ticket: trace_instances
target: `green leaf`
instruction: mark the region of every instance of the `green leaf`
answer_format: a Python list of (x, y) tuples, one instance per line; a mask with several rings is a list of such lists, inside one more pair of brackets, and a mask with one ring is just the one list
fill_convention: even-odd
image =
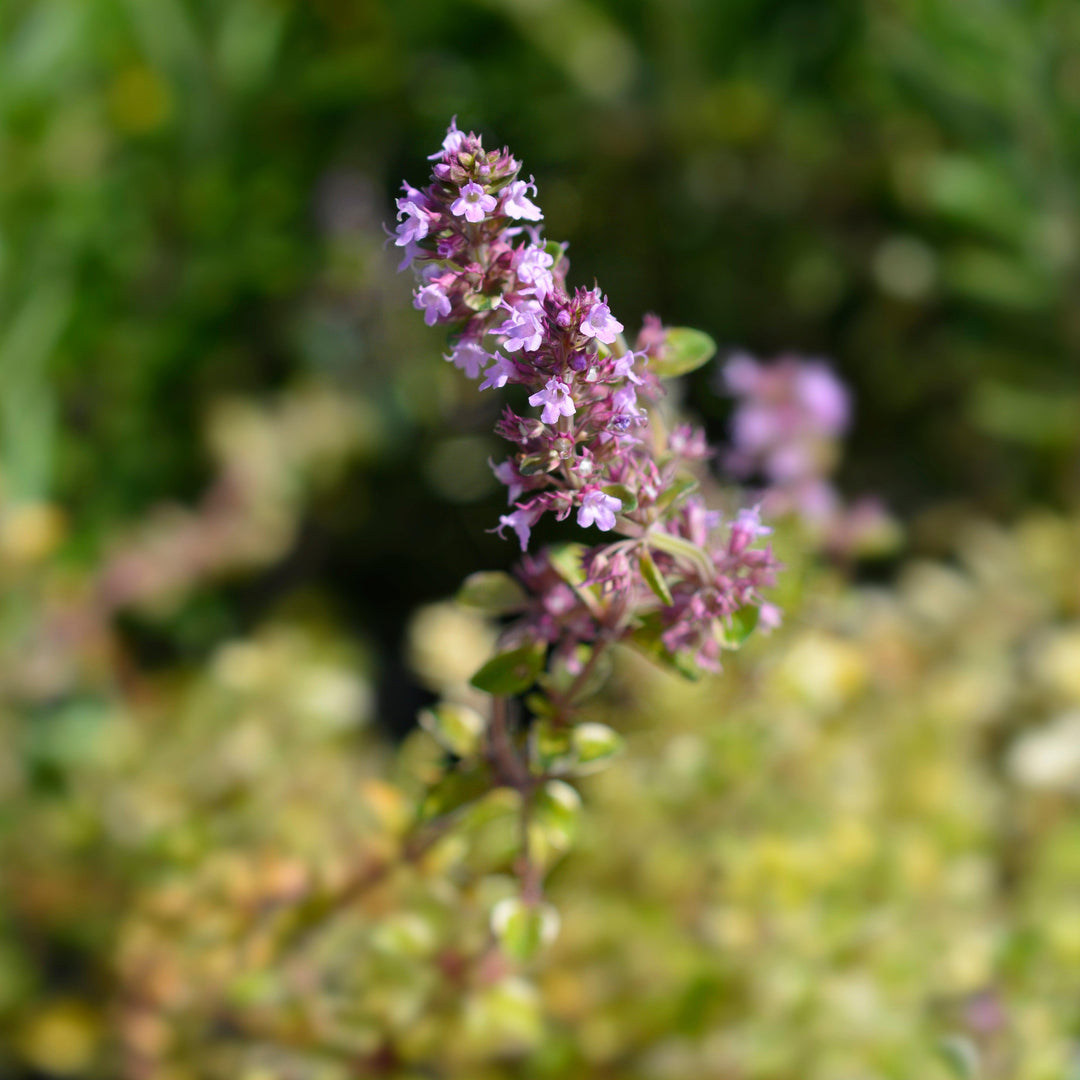
[(943, 1039), (938, 1046), (940, 1055), (957, 1080), (977, 1080), (982, 1074), (978, 1050), (972, 1040), (964, 1036), (955, 1035)]
[(531, 960), (543, 946), (551, 943), (557, 935), (559, 926), (559, 916), (551, 905), (544, 903), (529, 905), (516, 896), (501, 901), (492, 909), (491, 920), (492, 929), (504, 953), (512, 959), (522, 963)]
[(576, 758), (569, 728), (556, 726), (545, 719), (540, 719), (531, 726), (529, 737), (530, 761), (534, 772), (541, 774), (562, 774), (568, 772), (574, 765)]
[(556, 266), (565, 253), (565, 244), (555, 241), (549, 240), (544, 243), (544, 251), (554, 259)]
[(428, 821), (460, 809), (484, 795), (491, 789), (491, 779), (490, 770), (485, 766), (475, 766), (465, 769), (455, 769), (447, 773), (429, 789), (420, 805), (419, 816), (421, 821)]
[(582, 800), (576, 789), (561, 780), (550, 780), (535, 795), (532, 812), (534, 821), (543, 831), (546, 839), (551, 846), (559, 851), (565, 851), (571, 846), (577, 833)]
[(556, 708), (549, 698), (544, 694), (538, 691), (528, 695), (525, 699), (525, 705), (535, 717), (549, 717), (554, 716), (556, 712)]
[(687, 539), (659, 530), (647, 532), (645, 540), (652, 547), (666, 552), (692, 564), (706, 577), (711, 579), (715, 574), (715, 569), (707, 552)]
[(731, 615), (729, 625), (725, 626), (723, 643), (725, 647), (734, 649), (740, 647), (754, 631), (758, 623), (760, 611), (758, 607), (748, 605), (739, 609)]
[(574, 771), (578, 776), (597, 771), (604, 767), (616, 756), (623, 751), (625, 744), (621, 736), (607, 725), (590, 722), (575, 726), (571, 732), (571, 742), (576, 758)]
[(643, 578), (653, 592), (665, 606), (672, 606), (673, 598), (664, 577), (658, 568), (651, 554), (647, 548), (643, 548), (639, 563)]
[(680, 473), (669, 483), (656, 501), (657, 507), (662, 510), (672, 506), (686, 495), (700, 487), (698, 479), (688, 473)]
[(559, 466), (559, 458), (555, 453), (545, 452), (524, 456), (517, 463), (518, 470), (522, 476), (529, 476), (545, 474), (551, 472)]
[(638, 502), (635, 493), (625, 486), (620, 484), (610, 484), (602, 487), (602, 491), (606, 494), (619, 499), (623, 503), (618, 512), (623, 514), (632, 512), (637, 508)]
[(502, 298), (501, 294), (493, 295), (488, 295), (472, 292), (464, 294), (464, 302), (471, 310), (479, 312), (493, 310), (500, 302)]
[(470, 681), (473, 686), (493, 695), (508, 696), (522, 693), (534, 684), (543, 668), (547, 648), (542, 642), (522, 646), (494, 657), (486, 663), (475, 673)]
[(447, 750), (460, 757), (468, 757), (477, 753), (485, 725), (483, 717), (477, 712), (467, 706), (451, 703), (442, 703), (430, 709), (423, 710), (419, 717), (420, 725)]
[(668, 330), (660, 356), (651, 358), (649, 364), (650, 370), (662, 378), (671, 378), (683, 375), (700, 368), (714, 356), (717, 350), (716, 342), (707, 334), (693, 328), (675, 327)]
[(456, 597), (457, 602), (465, 606), (478, 609), (492, 615), (501, 615), (522, 611), (527, 605), (528, 597), (521, 585), (509, 574), (499, 571), (488, 571), (473, 573), (465, 579)]
[(576, 587), (581, 586), (587, 577), (582, 560), (587, 549), (584, 544), (574, 543), (562, 543), (548, 548), (547, 553), (550, 564), (569, 585)]

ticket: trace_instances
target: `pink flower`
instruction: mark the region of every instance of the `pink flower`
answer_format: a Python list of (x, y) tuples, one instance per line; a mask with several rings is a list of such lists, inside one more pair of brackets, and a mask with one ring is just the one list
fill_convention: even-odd
[(509, 379), (517, 374), (515, 363), (497, 352), (494, 357), (495, 362), (485, 373), (484, 381), (480, 383), (478, 389), (482, 391), (489, 388), (500, 388), (506, 385)]
[(477, 341), (467, 338), (461, 338), (454, 347), (451, 354), (443, 357), (465, 373), (468, 378), (477, 378), (486, 364), (493, 359), (492, 355), (485, 350)]
[(753, 394), (757, 392), (761, 381), (761, 368), (757, 361), (747, 353), (737, 353), (729, 359), (722, 370), (722, 376), (727, 389), (732, 394), (742, 396)]
[(413, 196), (421, 197), (419, 192), (410, 192), (409, 196), (397, 200), (398, 212), (397, 217), (400, 223), (396, 228), (396, 235), (395, 244), (402, 247), (413, 244), (427, 236), (429, 231), (429, 222), (428, 215), (421, 207)]
[(535, 184), (530, 176), (529, 182), (519, 180), (511, 182), (504, 191), (503, 200), (503, 212), (511, 218), (537, 221), (542, 219), (543, 215), (539, 207), (526, 197), (526, 193), (531, 187), (534, 197), (537, 193)]
[(850, 414), (850, 399), (847, 389), (837, 376), (822, 362), (805, 363), (797, 372), (794, 381), (794, 391), (796, 397), (819, 428), (825, 433), (832, 435), (841, 435), (848, 425)]
[(450, 209), (455, 216), (464, 216), (466, 220), (472, 223), (477, 223), (483, 220), (486, 214), (492, 212), (496, 207), (497, 203), (494, 197), (485, 193), (484, 188), (472, 181), (468, 181), (461, 189), (459, 198), (451, 204)]
[(532, 244), (514, 251), (514, 268), (519, 280), (524, 284), (530, 287), (530, 291), (542, 301), (555, 289), (554, 279), (550, 269), (554, 263), (554, 257), (537, 244)]
[(459, 150), (467, 136), (456, 127), (456, 116), (452, 118), (447, 134), (444, 139), (442, 145), (442, 149), (434, 154), (428, 156), (428, 160), (435, 160), (441, 158), (446, 154), (453, 153)]
[(598, 301), (590, 309), (587, 315), (581, 324), (581, 332), (588, 337), (592, 337), (605, 344), (612, 344), (624, 326), (613, 317), (606, 302)]
[(543, 504), (526, 506), (516, 508), (511, 514), (500, 516), (499, 523), (495, 530), (501, 538), (505, 528), (510, 527), (517, 534), (522, 552), (526, 551), (532, 527), (542, 514), (544, 509)]
[(760, 506), (740, 510), (732, 526), (728, 548), (730, 555), (739, 555), (749, 547), (757, 538), (771, 534), (773, 529), (762, 524), (760, 516)]
[(425, 323), (429, 326), (435, 325), (441, 317), (447, 317), (451, 311), (451, 303), (442, 286), (436, 282), (432, 282), (418, 289), (414, 295), (413, 305), (419, 310), (423, 310)]
[(630, 351), (614, 359), (611, 373), (614, 378), (620, 379), (624, 378), (636, 385), (641, 385), (643, 381), (635, 372), (634, 365), (637, 358), (637, 353)]
[(505, 335), (504, 347), (509, 353), (522, 349), (528, 353), (538, 350), (543, 338), (542, 308), (537, 301), (523, 301), (514, 306), (504, 303), (504, 308), (511, 312), (511, 317), (499, 328), (499, 332)]
[(571, 396), (569, 386), (556, 377), (552, 377), (548, 381), (544, 389), (530, 396), (529, 403), (535, 407), (543, 406), (542, 419), (545, 424), (555, 424), (561, 416), (573, 416), (576, 410), (575, 404)]
[(500, 463), (496, 464), (489, 459), (489, 464), (497, 480), (508, 488), (508, 502), (512, 505), (524, 491), (524, 485), (512, 459), (508, 459)]
[(593, 524), (601, 531), (611, 531), (616, 525), (615, 513), (622, 507), (622, 502), (619, 498), (609, 495), (598, 489), (586, 491), (583, 497), (577, 515), (577, 524), (582, 527), (587, 527)]

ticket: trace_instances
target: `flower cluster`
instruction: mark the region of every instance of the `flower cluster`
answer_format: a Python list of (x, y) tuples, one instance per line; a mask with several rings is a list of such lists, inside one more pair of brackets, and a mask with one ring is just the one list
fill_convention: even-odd
[(732, 447), (724, 463), (740, 479), (760, 478), (767, 485), (761, 504), (769, 516), (796, 515), (827, 550), (840, 555), (867, 553), (890, 546), (896, 528), (878, 500), (864, 497), (848, 508), (829, 479), (840, 458), (840, 441), (850, 424), (851, 406), (849, 390), (825, 362), (785, 356), (767, 365), (741, 352), (731, 357), (720, 372), (720, 387), (738, 401), (731, 422)]
[(706, 510), (686, 467), (707, 454), (702, 434), (681, 426), (667, 434), (651, 422), (647, 407), (661, 395), (660, 374), (672, 341), (659, 320), (650, 316), (631, 347), (600, 288), (568, 287), (565, 246), (542, 238), (535, 182), (519, 179), (521, 164), (506, 150), (486, 151), (477, 135), (463, 132), (452, 123), (433, 167), (431, 182), (423, 191), (404, 184), (394, 240), (418, 275), (413, 301), (429, 325), (446, 325), (454, 331), (447, 359), (485, 389), (522, 386), (533, 414), (505, 407), (496, 429), (514, 448), (510, 456), (492, 469), (508, 490), (511, 507), (496, 526), (501, 536), (509, 528), (527, 552), (532, 529), (547, 514), (604, 532), (618, 532), (624, 539), (580, 555), (583, 579), (554, 566), (547, 555), (527, 558), (520, 574), (536, 601), (513, 633), (560, 646), (568, 656), (577, 643), (641, 633), (652, 618), (659, 644), (668, 654), (684, 654), (698, 665), (713, 669), (737, 612), (762, 605), (760, 590), (772, 584), (778, 566), (769, 549), (753, 546), (768, 530), (752, 510), (721, 527), (719, 515)]

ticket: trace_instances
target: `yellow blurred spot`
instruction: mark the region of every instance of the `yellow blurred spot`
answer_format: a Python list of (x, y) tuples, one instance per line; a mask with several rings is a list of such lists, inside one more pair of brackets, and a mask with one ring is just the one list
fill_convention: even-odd
[(874, 833), (864, 821), (853, 817), (846, 817), (837, 823), (833, 828), (829, 838), (828, 851), (843, 866), (858, 866), (868, 861), (876, 851), (877, 845)]
[(757, 922), (747, 909), (738, 907), (728, 906), (716, 909), (708, 919), (708, 931), (717, 944), (726, 949), (747, 949), (755, 945), (758, 940)]
[(63, 538), (65, 530), (64, 517), (58, 508), (44, 503), (29, 503), (9, 510), (0, 524), (0, 550), (5, 558), (20, 564), (32, 564), (45, 558), (54, 550)]
[(496, 636), (494, 629), (481, 617), (451, 603), (424, 606), (414, 615), (409, 628), (409, 658), (412, 667), (425, 683), (436, 692), (447, 694), (464, 690), (469, 678), (491, 654)]
[(867, 676), (865, 661), (858, 649), (849, 643), (822, 635), (806, 636), (795, 645), (782, 664), (781, 669), (785, 683), (811, 704), (827, 710), (836, 708), (853, 698), (864, 686)]
[(1072, 702), (1080, 703), (1080, 626), (1074, 626), (1062, 631), (1047, 635), (1034, 651), (1034, 664), (1037, 677), (1044, 686), (1065, 696)]
[(1080, 965), (1080, 917), (1080, 912), (1073, 910), (1066, 913), (1057, 914), (1047, 925), (1047, 935), (1055, 954), (1063, 962)]
[(35, 1068), (50, 1074), (69, 1075), (84, 1071), (90, 1064), (98, 1043), (99, 1031), (96, 1021), (86, 1008), (75, 1002), (61, 1002), (47, 1006), (26, 1023), (20, 1041), (20, 1049), (25, 1059)]
[(922, 836), (912, 836), (903, 841), (899, 847), (899, 865), (900, 871), (908, 886), (917, 895), (930, 891), (940, 880), (942, 868), (940, 855), (937, 848)]
[(143, 134), (158, 128), (168, 120), (173, 109), (172, 95), (167, 85), (153, 69), (137, 64), (122, 71), (116, 77), (109, 92), (110, 111), (117, 128), (131, 134)]
[(396, 834), (402, 833), (408, 826), (412, 817), (412, 807), (401, 790), (386, 782), (374, 779), (367, 779), (361, 786), (361, 795), (367, 805), (373, 812), (380, 825), (389, 831)]

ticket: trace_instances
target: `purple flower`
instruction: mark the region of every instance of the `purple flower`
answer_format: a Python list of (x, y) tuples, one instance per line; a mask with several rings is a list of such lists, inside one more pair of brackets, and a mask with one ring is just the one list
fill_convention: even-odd
[(489, 464), (497, 480), (508, 488), (508, 503), (513, 504), (524, 491), (522, 479), (512, 459), (496, 464), (489, 459)]
[(424, 320), (427, 325), (432, 326), (436, 324), (440, 318), (448, 316), (451, 311), (451, 303), (442, 286), (434, 281), (419, 288), (414, 295), (414, 307), (424, 311)]
[(611, 374), (615, 378), (620, 379), (624, 378), (637, 385), (641, 385), (643, 381), (635, 372), (634, 365), (638, 355), (631, 351), (614, 358)]
[(593, 524), (601, 531), (611, 531), (616, 525), (615, 513), (622, 507), (622, 502), (619, 498), (608, 495), (597, 488), (586, 492), (583, 497), (577, 515), (577, 524), (582, 527), (587, 527)]
[(411, 192), (406, 197), (397, 200), (398, 212), (397, 217), (400, 223), (397, 227), (395, 245), (404, 246), (417, 242), (428, 235), (429, 227), (428, 215), (413, 197), (413, 193), (419, 197), (419, 192)]
[(612, 401), (616, 418), (623, 418), (626, 426), (635, 421), (644, 421), (645, 413), (638, 408), (636, 392), (632, 386), (624, 386), (616, 391), (612, 396)]
[(400, 272), (408, 268), (416, 258), (424, 253), (422, 249), (416, 244), (411, 242), (405, 245), (403, 258), (396, 269)]
[(733, 440), (740, 451), (746, 454), (760, 454), (774, 442), (785, 436), (785, 417), (774, 408), (764, 403), (748, 403), (738, 408), (733, 417)]
[(467, 338), (461, 338), (454, 347), (451, 354), (443, 357), (465, 373), (468, 378), (478, 378), (485, 365), (494, 358), (477, 341)]
[(762, 524), (760, 516), (760, 507), (756, 506), (752, 508), (745, 508), (739, 511), (735, 521), (731, 527), (731, 534), (729, 542), (729, 553), (733, 555), (739, 555), (758, 538), (772, 533), (772, 529)]
[(495, 362), (485, 373), (484, 381), (480, 383), (478, 389), (482, 391), (489, 388), (500, 388), (506, 385), (509, 378), (516, 376), (517, 370), (514, 362), (499, 353), (495, 353)]
[(768, 633), (780, 626), (783, 618), (781, 609), (775, 604), (769, 602), (765, 602), (760, 605), (759, 610), (758, 628), (764, 633)]
[(496, 199), (492, 196), (485, 193), (484, 188), (472, 181), (468, 181), (461, 189), (459, 198), (451, 204), (450, 209), (455, 216), (464, 216), (466, 220), (472, 223), (477, 223), (483, 220), (486, 214), (492, 212), (497, 204)]
[(446, 154), (458, 151), (467, 136), (456, 127), (456, 116), (452, 118), (447, 134), (444, 139), (442, 145), (442, 149), (438, 152), (428, 156), (428, 160), (436, 160), (443, 157)]
[(527, 286), (540, 300), (544, 300), (555, 288), (554, 279), (550, 269), (554, 263), (554, 257), (537, 244), (532, 244), (514, 251), (514, 268), (519, 280)]
[(503, 530), (507, 527), (512, 528), (518, 537), (522, 552), (526, 551), (532, 527), (543, 511), (541, 507), (526, 506), (517, 508), (510, 514), (500, 516), (499, 523), (495, 530), (501, 538), (503, 534)]
[(750, 395), (757, 392), (760, 384), (761, 368), (757, 361), (747, 353), (737, 353), (730, 358), (722, 369), (723, 380), (729, 393), (741, 396)]
[(537, 301), (523, 301), (512, 307), (504, 302), (504, 308), (511, 312), (511, 317), (499, 328), (499, 332), (505, 335), (504, 347), (509, 353), (522, 349), (527, 352), (532, 352), (538, 349), (543, 338), (542, 307)]
[(587, 336), (592, 337), (605, 344), (612, 344), (624, 326), (613, 317), (606, 302), (598, 301), (590, 309), (588, 313), (581, 323), (581, 332)]
[(543, 215), (540, 209), (526, 196), (526, 192), (531, 188), (533, 195), (537, 194), (535, 183), (531, 177), (529, 182), (518, 180), (509, 184), (505, 190), (503, 197), (503, 212), (509, 217), (534, 221), (542, 220)]
[(530, 396), (529, 403), (535, 407), (543, 406), (542, 419), (545, 424), (555, 424), (561, 416), (571, 416), (576, 412), (575, 404), (571, 396), (569, 386), (556, 377), (552, 377), (548, 381), (544, 389)]
[(807, 363), (799, 369), (795, 378), (794, 394), (823, 432), (833, 435), (841, 435), (848, 424), (850, 412), (850, 399), (846, 387), (824, 363)]

